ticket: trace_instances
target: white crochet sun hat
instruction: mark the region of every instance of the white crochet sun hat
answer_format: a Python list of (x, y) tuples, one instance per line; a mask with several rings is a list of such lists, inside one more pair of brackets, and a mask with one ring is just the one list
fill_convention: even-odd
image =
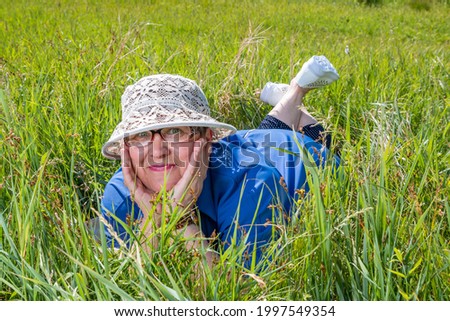
[(193, 81), (178, 75), (160, 74), (142, 78), (134, 84), (127, 87), (121, 98), (122, 112), (122, 120), (116, 127), (110, 138), (102, 148), (102, 154), (106, 157), (112, 159), (120, 159), (120, 142), (126, 137), (140, 132), (170, 127), (185, 126), (207, 127), (212, 129), (214, 141), (236, 132), (236, 128), (231, 125), (219, 122), (210, 116), (210, 109), (206, 98), (200, 87)]

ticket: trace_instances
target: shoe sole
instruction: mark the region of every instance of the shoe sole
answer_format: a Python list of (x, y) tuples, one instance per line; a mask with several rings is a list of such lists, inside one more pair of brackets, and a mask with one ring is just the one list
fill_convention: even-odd
[(336, 70), (333, 66), (328, 60), (325, 56), (312, 56), (303, 66), (301, 70), (297, 76), (297, 83), (300, 87), (305, 88), (317, 88), (325, 86), (339, 79), (339, 76)]

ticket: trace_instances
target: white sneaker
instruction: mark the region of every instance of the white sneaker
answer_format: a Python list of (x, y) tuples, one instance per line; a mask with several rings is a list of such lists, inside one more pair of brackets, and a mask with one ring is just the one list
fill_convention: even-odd
[(260, 96), (260, 100), (270, 105), (275, 106), (281, 99), (287, 91), (289, 87), (289, 85), (287, 84), (279, 83), (267, 82), (261, 92)]
[(298, 85), (303, 88), (319, 88), (327, 85), (339, 79), (339, 75), (334, 67), (325, 56), (313, 56), (303, 65), (300, 71), (295, 78)]

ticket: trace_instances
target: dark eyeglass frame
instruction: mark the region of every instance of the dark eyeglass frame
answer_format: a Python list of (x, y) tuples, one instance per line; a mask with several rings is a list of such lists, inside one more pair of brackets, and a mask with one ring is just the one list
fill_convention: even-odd
[[(130, 147), (135, 146), (142, 146), (142, 144), (146, 144), (151, 143), (153, 142), (154, 136), (156, 133), (160, 135), (163, 141), (170, 143), (182, 143), (189, 142), (189, 140), (185, 141), (168, 141), (165, 139), (165, 135), (162, 134), (163, 131), (166, 130), (173, 128), (181, 128), (179, 127), (170, 127), (166, 128), (162, 128), (157, 130), (150, 130), (144, 131), (151, 133), (151, 138), (147, 141), (137, 141), (132, 143), (128, 142), (130, 137), (125, 137), (124, 140), (125, 144)], [(189, 139), (196, 134), (204, 135), (206, 131), (206, 127), (199, 127), (181, 126), (184, 127), (189, 127), (190, 131), (189, 135)], [(135, 135), (130, 136), (134, 138)], [(137, 135), (140, 133), (136, 134)]]

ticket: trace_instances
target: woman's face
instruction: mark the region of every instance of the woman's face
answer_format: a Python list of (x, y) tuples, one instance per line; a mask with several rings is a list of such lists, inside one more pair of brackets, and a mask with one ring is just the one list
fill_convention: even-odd
[[(199, 144), (198, 139), (202, 136), (198, 132), (187, 141), (165, 141), (160, 133), (152, 133), (151, 143), (133, 144), (129, 145), (129, 152), (132, 163), (138, 177), (146, 187), (155, 192), (159, 192), (164, 185), (166, 190), (171, 190), (179, 181), (185, 173), (190, 161), (193, 162), (192, 155), (195, 144)], [(212, 137), (212, 132), (209, 130), (206, 135)]]

